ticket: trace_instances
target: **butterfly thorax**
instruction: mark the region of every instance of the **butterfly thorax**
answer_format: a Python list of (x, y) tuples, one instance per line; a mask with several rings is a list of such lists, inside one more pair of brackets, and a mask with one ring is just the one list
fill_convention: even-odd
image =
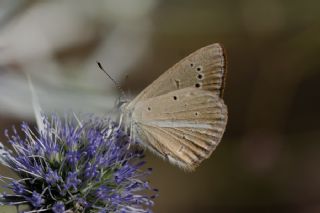
[(121, 106), (119, 107), (120, 109), (120, 113), (119, 124), (124, 130), (127, 134), (130, 134), (130, 132), (132, 124), (132, 113), (134, 108), (129, 106), (131, 106), (131, 104), (128, 100), (127, 102), (123, 102)]

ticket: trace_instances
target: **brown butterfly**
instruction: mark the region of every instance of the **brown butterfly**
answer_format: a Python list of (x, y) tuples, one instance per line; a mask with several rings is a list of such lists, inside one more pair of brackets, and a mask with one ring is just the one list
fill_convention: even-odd
[(122, 122), (126, 129), (130, 130), (132, 138), (141, 140), (144, 146), (168, 161), (190, 171), (195, 169), (203, 160), (209, 157), (219, 143), (225, 130), (227, 122), (227, 108), (222, 98), (226, 73), (226, 61), (223, 47), (217, 43), (202, 48), (183, 59), (168, 70), (146, 88), (135, 98), (121, 107), (122, 117)]

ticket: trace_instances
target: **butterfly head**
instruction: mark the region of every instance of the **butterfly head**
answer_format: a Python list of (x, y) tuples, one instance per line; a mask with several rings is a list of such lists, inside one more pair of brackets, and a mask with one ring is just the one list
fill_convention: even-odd
[(120, 109), (120, 111), (123, 111), (124, 107), (127, 105), (130, 100), (126, 97), (120, 96), (116, 101), (116, 108)]

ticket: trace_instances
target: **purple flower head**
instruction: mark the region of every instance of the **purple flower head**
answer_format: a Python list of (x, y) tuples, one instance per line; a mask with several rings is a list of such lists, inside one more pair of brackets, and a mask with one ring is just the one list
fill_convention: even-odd
[(143, 151), (129, 151), (129, 138), (114, 124), (108, 121), (92, 117), (87, 117), (82, 121), (76, 117), (61, 119), (54, 114), (50, 118), (43, 116), (43, 126), (42, 130), (32, 131), (26, 123), (21, 124), (21, 132), (14, 128), (12, 134), (7, 130), (5, 134), (14, 151), (6, 150), (0, 142), (0, 163), (14, 171), (20, 177), (19, 181), (8, 177), (0, 176), (0, 181), (9, 183), (5, 187), (12, 190), (12, 194), (0, 194), (0, 205), (12, 205), (29, 204), (31, 211), (51, 212), (55, 213), (70, 212), (92, 212), (96, 213), (111, 212), (149, 212), (157, 190), (153, 190), (145, 179), (150, 174), (151, 170), (143, 170)]
[(26, 201), (27, 199), (31, 204), (32, 206), (36, 208), (41, 207), (44, 202), (44, 198), (43, 200), (42, 195), (35, 191), (33, 191), (31, 197), (27, 196), (29, 197), (26, 197)]
[(96, 177), (98, 179), (100, 175), (99, 166), (98, 167), (97, 163), (93, 165), (92, 165), (89, 161), (85, 167), (85, 175), (84, 173), (85, 178), (91, 178)]
[(100, 186), (96, 191), (95, 194), (98, 199), (102, 199), (103, 200), (110, 192), (110, 190), (107, 186), (103, 185), (104, 186)]
[(67, 178), (66, 179), (65, 188), (66, 190), (71, 189), (72, 189), (76, 191), (77, 191), (78, 187), (78, 185), (82, 182), (80, 181), (82, 180), (78, 179), (78, 175), (77, 172), (68, 172)]
[(65, 156), (65, 157), (67, 161), (70, 165), (70, 166), (74, 167), (76, 166), (78, 162), (80, 157), (80, 153), (77, 151), (67, 151), (66, 155)]
[(52, 208), (52, 211), (55, 213), (64, 213), (65, 211), (65, 206), (63, 202), (59, 201), (60, 202), (55, 203)]
[(19, 194), (23, 194), (25, 191), (25, 189), (23, 185), (16, 181), (11, 182), (9, 185), (10, 185), (9, 189), (10, 187), (14, 193)]
[(47, 183), (51, 185), (55, 185), (61, 178), (58, 174), (56, 169), (55, 171), (49, 170), (49, 172), (45, 174), (45, 179)]

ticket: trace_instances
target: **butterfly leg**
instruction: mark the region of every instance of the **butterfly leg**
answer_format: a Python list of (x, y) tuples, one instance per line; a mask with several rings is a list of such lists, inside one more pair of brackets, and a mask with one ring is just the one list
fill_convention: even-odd
[(106, 137), (107, 139), (110, 138), (111, 134), (114, 132), (114, 128), (113, 127), (112, 122), (109, 121), (109, 127), (108, 128)]
[(117, 130), (120, 129), (123, 121), (123, 115), (121, 112), (118, 124), (118, 127), (116, 128)]
[(133, 137), (133, 130), (132, 125), (133, 127), (132, 121), (130, 121), (130, 136), (128, 150), (130, 148)]

